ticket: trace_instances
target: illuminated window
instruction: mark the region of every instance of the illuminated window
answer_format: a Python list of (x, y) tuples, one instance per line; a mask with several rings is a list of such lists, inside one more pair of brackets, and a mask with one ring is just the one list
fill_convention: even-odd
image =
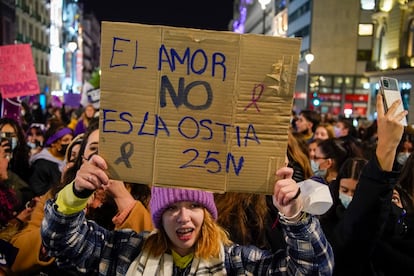
[(375, 6), (375, 0), (360, 0), (361, 5), (361, 9), (364, 10), (374, 10)]
[(359, 24), (358, 29), (358, 35), (363, 36), (372, 36), (373, 34), (373, 24)]

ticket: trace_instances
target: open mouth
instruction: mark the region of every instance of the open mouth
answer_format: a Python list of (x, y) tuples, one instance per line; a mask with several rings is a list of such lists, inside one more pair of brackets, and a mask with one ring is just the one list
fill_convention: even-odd
[(190, 239), (194, 230), (193, 228), (181, 228), (176, 231), (177, 234), (179, 239), (182, 240), (186, 240)]

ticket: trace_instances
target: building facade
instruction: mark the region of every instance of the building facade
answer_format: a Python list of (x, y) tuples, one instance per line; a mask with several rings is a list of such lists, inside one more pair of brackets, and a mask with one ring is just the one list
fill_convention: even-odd
[(40, 94), (36, 96), (44, 109), (51, 95), (58, 95), (63, 101), (65, 93), (81, 93), (83, 84), (99, 66), (100, 46), (100, 25), (96, 18), (93, 14), (83, 14), (82, 5), (76, 0), (1, 0), (0, 19), (0, 45), (27, 43), (31, 45), (33, 60), (38, 78)]
[[(375, 118), (375, 97), (378, 92), (378, 80), (380, 76), (396, 77), (400, 82), (400, 86), (405, 106), (414, 114), (414, 97), (410, 97), (414, 75), (412, 71), (414, 66), (414, 25), (413, 20), (414, 16), (413, 1), (409, 0), (297, 0), (272, 0), (267, 14), (270, 28), (266, 30), (266, 35), (272, 35), (302, 38), (301, 59), (298, 69), (294, 106), (294, 110), (312, 109), (338, 116), (359, 117), (371, 119)], [(259, 1), (238, 0), (235, 5), (235, 19), (232, 25), (247, 33), (261, 33), (257, 26), (263, 17), (258, 12), (260, 8)], [(244, 10), (247, 13), (243, 28), (239, 27)], [(310, 54), (313, 58), (311, 62), (307, 62), (305, 57)], [(414, 115), (413, 118), (409, 122), (414, 123)]]

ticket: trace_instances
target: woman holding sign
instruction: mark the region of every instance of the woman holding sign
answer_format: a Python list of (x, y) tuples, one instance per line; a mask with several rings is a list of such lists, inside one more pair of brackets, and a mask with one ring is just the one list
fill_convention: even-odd
[(150, 232), (136, 232), (132, 230), (109, 231), (86, 219), (84, 209), (92, 192), (99, 188), (109, 189), (111, 184), (107, 174), (108, 165), (100, 155), (93, 155), (88, 162), (84, 162), (78, 171), (75, 180), (58, 193), (56, 198), (47, 202), (41, 230), (42, 238), (49, 255), (55, 257), (58, 264), (62, 267), (74, 267), (87, 274), (97, 272), (101, 275), (245, 275), (268, 275), (272, 274), (283, 275), (331, 275), (334, 263), (332, 250), (321, 229), (318, 219), (312, 215), (303, 212), (303, 201), (297, 184), (292, 178), (293, 172), (292, 168), (281, 168), (277, 173), (281, 180), (277, 181), (274, 188), (274, 204), (280, 212), (280, 222), (286, 239), (287, 249), (275, 253), (252, 246), (241, 246), (230, 241), (226, 232), (215, 222), (218, 216), (213, 194), (207, 191), (160, 187), (152, 187), (150, 206), (153, 222), (157, 230)]

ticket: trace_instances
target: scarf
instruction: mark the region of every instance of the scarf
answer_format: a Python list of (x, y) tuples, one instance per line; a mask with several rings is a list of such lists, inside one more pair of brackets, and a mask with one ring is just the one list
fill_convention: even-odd
[[(174, 263), (172, 255), (168, 253), (164, 253), (163, 255), (156, 257), (150, 255), (150, 252), (144, 251), (131, 263), (127, 272), (126, 276), (151, 276), (155, 275), (164, 276), (168, 276), (173, 275), (174, 267)], [(220, 258), (201, 259), (194, 257), (194, 258), (190, 265), (191, 265), (190, 271), (188, 275), (194, 276), (195, 275), (199, 276), (206, 275), (227, 275), (227, 273), (224, 264), (224, 258), (225, 258), (223, 245), (221, 245), (220, 252)]]

